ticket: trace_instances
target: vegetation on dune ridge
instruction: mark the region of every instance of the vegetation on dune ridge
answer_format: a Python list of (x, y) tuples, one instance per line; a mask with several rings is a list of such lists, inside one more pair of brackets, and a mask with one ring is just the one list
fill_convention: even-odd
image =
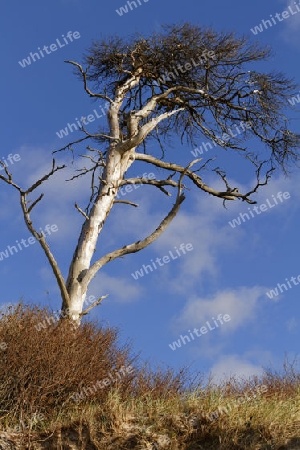
[[(81, 327), (74, 329), (68, 321), (44, 322), (45, 318), (54, 314), (47, 308), (27, 305), (21, 302), (2, 314), (0, 325), (1, 356), (0, 361), (1, 390), (0, 401), (2, 431), (0, 439), (0, 444), (9, 440), (14, 443), (16, 449), (26, 448), (41, 449), (64, 448), (97, 449), (184, 449), (188, 450), (205, 449), (244, 450), (271, 449), (300, 449), (300, 373), (295, 369), (297, 361), (290, 363), (286, 360), (281, 373), (271, 369), (264, 369), (263, 375), (242, 379), (233, 377), (217, 384), (200, 374), (193, 374), (190, 369), (184, 368), (176, 373), (168, 368), (153, 368), (147, 363), (143, 363), (138, 355), (132, 355), (131, 343), (119, 344), (117, 328), (105, 328), (97, 322), (85, 321)], [(39, 327), (40, 323), (49, 323), (43, 328)]]

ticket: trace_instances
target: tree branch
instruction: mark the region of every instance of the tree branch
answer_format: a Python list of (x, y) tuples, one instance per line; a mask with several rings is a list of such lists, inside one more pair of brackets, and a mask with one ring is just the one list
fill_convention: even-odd
[(32, 212), (31, 211), (38, 202), (43, 198), (44, 194), (42, 193), (32, 204), (28, 209), (28, 213)]
[(121, 203), (130, 205), (136, 207), (140, 206), (139, 205), (135, 203), (129, 201), (123, 200), (114, 200), (114, 204), (117, 203)]
[(30, 216), (30, 212), (27, 208), (27, 203), (26, 199), (27, 195), (27, 192), (20, 192), (21, 207), (22, 207), (25, 222), (28, 229), (31, 233), (38, 241), (43, 249), (48, 260), (52, 268), (54, 274), (56, 278), (62, 297), (64, 303), (65, 303), (66, 307), (70, 307), (70, 300), (69, 295), (67, 291), (64, 279), (61, 273), (57, 263), (44, 237), (43, 233), (39, 234), (33, 226)]
[(50, 172), (34, 183), (31, 187), (27, 189), (26, 194), (30, 193), (43, 183), (45, 181), (51, 177), (54, 173), (66, 167), (65, 163), (64, 165), (55, 167), (55, 159), (53, 159), (52, 164), (52, 168)]
[(119, 186), (134, 184), (137, 184), (152, 185), (156, 187), (168, 196), (172, 196), (171, 195), (167, 190), (162, 187), (166, 185), (176, 187), (179, 185), (176, 181), (168, 179), (169, 180), (152, 180), (145, 178), (129, 178), (131, 179), (127, 179), (120, 181)]
[(71, 64), (78, 68), (82, 76), (84, 84), (84, 88), (87, 93), (90, 97), (95, 97), (104, 99), (111, 103), (114, 101), (107, 96), (103, 94), (99, 94), (91, 92), (89, 88), (87, 86), (87, 80), (86, 75), (87, 73), (88, 67), (86, 71), (84, 71), (81, 65), (76, 62), (69, 60), (65, 60), (64, 62)]
[(175, 187), (179, 186), (177, 182), (173, 180), (156, 180), (145, 178), (130, 178), (120, 181), (119, 186), (127, 185), (132, 184), (145, 184), (157, 186), (169, 185)]
[[(199, 176), (194, 172), (187, 170), (183, 167), (177, 164), (163, 161), (156, 158), (150, 155), (138, 153), (135, 153), (135, 159), (143, 161), (164, 169), (181, 173), (185, 172), (186, 176), (199, 188), (204, 191), (212, 195), (223, 199), (230, 200), (235, 200), (235, 198), (240, 198), (250, 204), (256, 204), (257, 202), (251, 200), (244, 194), (237, 192), (231, 191), (229, 196), (227, 191), (218, 191), (212, 188), (205, 184)], [(193, 164), (201, 160), (202, 158), (192, 161)]]
[(105, 295), (101, 297), (92, 304), (85, 310), (81, 313), (78, 315), (81, 317), (88, 314), (89, 311), (101, 303), (102, 300), (108, 297), (108, 293), (107, 295)]
[(12, 181), (12, 175), (8, 171), (6, 167), (4, 167), (8, 178), (3, 177), (5, 176), (0, 175), (0, 179), (13, 186), (19, 191), (20, 195), (20, 201), (26, 226), (30, 232), (37, 240), (40, 244), (43, 249), (50, 264), (59, 286), (63, 301), (69, 308), (70, 304), (70, 300), (65, 284), (64, 279), (62, 275), (54, 257), (52, 254), (43, 234), (44, 233), (39, 234), (34, 228), (30, 217), (30, 213), (35, 205), (41, 200), (44, 194), (41, 194), (32, 204), (28, 209), (27, 206), (28, 203), (27, 198), (28, 193), (30, 193), (44, 181), (47, 179), (58, 170), (64, 168), (64, 166), (59, 167), (59, 166), (55, 168), (55, 160), (53, 160), (52, 170), (47, 174), (31, 186), (27, 191), (23, 191), (19, 186)]
[(74, 204), (76, 205), (74, 205), (77, 210), (84, 216), (86, 220), (89, 220), (89, 218), (85, 212), (77, 205), (77, 203)]
[(181, 204), (185, 198), (184, 194), (178, 194), (176, 201), (172, 208), (165, 218), (164, 218), (156, 229), (149, 236), (142, 240), (133, 243), (128, 245), (109, 253), (98, 260), (88, 269), (85, 275), (82, 283), (87, 287), (92, 279), (97, 273), (105, 264), (123, 256), (131, 253), (135, 253), (143, 249), (149, 245), (157, 239), (165, 230), (174, 218), (178, 212), (180, 208)]
[(21, 191), (21, 188), (16, 184), (12, 181), (12, 176), (10, 172), (8, 171), (7, 167), (1, 160), (0, 163), (3, 166), (6, 173), (7, 174), (7, 178), (0, 174), (0, 179), (1, 179), (8, 184), (13, 186), (14, 187), (19, 191)]
[(174, 115), (185, 109), (183, 108), (178, 108), (176, 110), (164, 113), (159, 116), (152, 119), (141, 127), (136, 135), (122, 143), (118, 144), (116, 148), (122, 153), (133, 148), (138, 147), (144, 140), (147, 136), (161, 121)]

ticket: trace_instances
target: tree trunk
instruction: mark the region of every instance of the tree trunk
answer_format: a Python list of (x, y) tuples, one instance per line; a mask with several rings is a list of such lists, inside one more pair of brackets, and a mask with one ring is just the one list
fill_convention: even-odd
[(88, 288), (88, 283), (84, 281), (90, 267), (92, 258), (96, 248), (98, 237), (113, 206), (114, 201), (118, 191), (118, 185), (123, 176), (134, 160), (133, 154), (135, 149), (130, 150), (122, 155), (113, 143), (107, 155), (106, 167), (103, 174), (103, 180), (97, 197), (91, 210), (89, 218), (84, 222), (76, 249), (74, 253), (67, 280), (66, 285), (69, 296), (69, 304), (64, 300), (62, 306), (62, 310), (67, 312), (67, 316), (78, 324), (80, 323), (84, 302)]

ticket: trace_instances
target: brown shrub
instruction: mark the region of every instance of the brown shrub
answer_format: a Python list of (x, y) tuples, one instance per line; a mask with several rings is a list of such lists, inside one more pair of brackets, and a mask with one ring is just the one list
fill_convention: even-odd
[(182, 391), (185, 379), (184, 370), (175, 375), (171, 369), (154, 371), (146, 364), (137, 365), (131, 373), (125, 372), (109, 385), (99, 389), (98, 382), (117, 372), (122, 368), (131, 366), (137, 361), (137, 356), (131, 356), (131, 346), (127, 343), (122, 346), (118, 343), (118, 330), (114, 328), (104, 328), (96, 322), (86, 322), (76, 329), (66, 320), (53, 320), (53, 314), (46, 307), (40, 308), (36, 306), (25, 305), (21, 302), (16, 307), (10, 307), (0, 320), (0, 342), (5, 343), (0, 351), (0, 409), (2, 418), (6, 416), (18, 421), (22, 417), (29, 418), (39, 412), (52, 419), (62, 411), (72, 410), (75, 406), (74, 394), (85, 392), (79, 404), (90, 403), (93, 399), (103, 404), (110, 389), (116, 389), (123, 398), (134, 397), (151, 392), (154, 398), (173, 395)]

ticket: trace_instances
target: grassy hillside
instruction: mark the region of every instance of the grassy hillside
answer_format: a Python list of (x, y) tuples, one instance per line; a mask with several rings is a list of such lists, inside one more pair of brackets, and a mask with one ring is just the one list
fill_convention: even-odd
[(140, 361), (139, 356), (133, 355), (129, 344), (121, 346), (118, 342), (118, 330), (105, 328), (96, 323), (87, 322), (75, 331), (65, 320), (61, 322), (47, 309), (20, 304), (15, 308), (11, 308), (0, 320), (0, 418), (1, 424), (0, 449), (68, 449), (115, 450), (120, 449), (183, 450), (210, 449), (217, 450), (300, 449), (300, 374), (294, 369), (295, 363), (285, 363), (281, 374), (267, 369), (262, 376), (249, 379), (233, 378), (217, 385), (184, 369), (175, 374), (171, 369), (154, 368)]

